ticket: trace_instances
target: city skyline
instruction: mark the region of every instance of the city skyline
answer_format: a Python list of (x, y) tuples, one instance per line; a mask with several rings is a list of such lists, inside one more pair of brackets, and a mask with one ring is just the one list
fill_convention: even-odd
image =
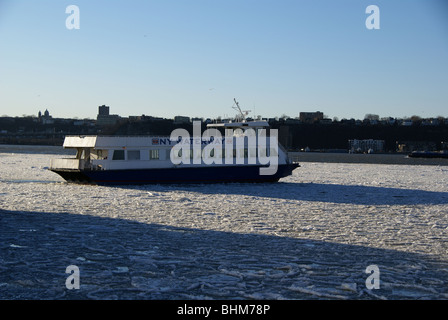
[[(36, 115), (38, 111), (47, 109), (57, 118), (96, 118), (98, 106), (106, 104), (117, 114), (125, 117), (145, 114), (158, 117), (171, 118), (177, 115), (208, 118), (231, 117), (236, 113), (232, 109), (234, 97), (238, 100), (243, 110), (251, 110), (251, 116), (278, 117), (285, 115), (294, 118), (301, 112), (323, 111), (329, 118), (363, 119), (366, 114), (377, 114), (381, 117), (405, 118), (415, 115), (425, 118), (447, 117), (448, 91), (448, 6), (442, 1), (337, 1), (225, 1), (116, 1), (112, 3), (105, 0), (60, 2), (48, 1), (2, 0), (0, 4), (0, 37), (2, 45), (0, 52), (0, 115), (17, 116)], [(372, 15), (365, 11), (370, 4), (379, 7), (379, 29), (367, 29), (366, 20)], [(79, 8), (79, 29), (69, 29), (66, 22), (72, 15), (65, 11), (71, 4)]]
[[(42, 119), (79, 120), (83, 120), (94, 121), (98, 120), (98, 116), (115, 117), (116, 121), (120, 120), (146, 118), (172, 120), (178, 118), (189, 118), (188, 123), (197, 120), (205, 121), (206, 120), (220, 120), (233, 121), (241, 119), (251, 119), (258, 120), (256, 119), (272, 120), (287, 119), (300, 120), (301, 122), (310, 123), (309, 119), (304, 120), (301, 118), (316, 117), (313, 121), (322, 120), (327, 124), (329, 119), (333, 122), (354, 120), (358, 121), (363, 120), (369, 120), (370, 122), (381, 121), (389, 122), (394, 120), (403, 121), (409, 121), (416, 122), (424, 120), (441, 120), (444, 122), (448, 122), (448, 117), (440, 116), (423, 117), (415, 114), (410, 116), (401, 117), (381, 116), (377, 114), (369, 113), (360, 118), (348, 117), (340, 118), (336, 116), (331, 118), (325, 113), (319, 110), (313, 111), (299, 111), (296, 116), (290, 116), (285, 114), (268, 117), (261, 115), (255, 116), (243, 112), (244, 118), (235, 109), (235, 114), (223, 116), (219, 115), (216, 117), (196, 117), (188, 114), (176, 115), (172, 117), (160, 117), (150, 114), (130, 115), (124, 116), (113, 112), (109, 106), (103, 104), (103, 105), (97, 107), (97, 114), (93, 117), (81, 117), (77, 116), (69, 117), (61, 117), (51, 114), (48, 108), (40, 109), (38, 110), (37, 114), (26, 114), (11, 116), (6, 114), (0, 115), (0, 118), (29, 118)], [(105, 113), (104, 109), (108, 109)]]

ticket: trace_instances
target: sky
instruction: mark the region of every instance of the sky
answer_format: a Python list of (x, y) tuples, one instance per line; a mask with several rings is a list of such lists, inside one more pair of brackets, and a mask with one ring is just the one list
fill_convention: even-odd
[[(366, 114), (400, 118), (416, 115), (427, 118), (441, 116), (448, 117), (448, 1), (441, 0), (153, 0), (0, 0), (0, 116), (36, 115), (47, 108), (55, 118), (96, 118), (99, 105), (109, 105), (111, 113), (125, 117), (143, 115), (171, 118), (177, 115), (210, 118), (234, 116), (234, 98), (243, 110), (250, 110), (249, 116), (278, 117), (285, 115), (295, 118), (302, 112), (321, 111), (328, 117), (363, 119)], [(79, 30), (66, 27), (74, 22), (73, 11), (65, 12), (71, 4), (79, 9)], [(371, 21), (373, 12), (365, 13), (368, 5), (377, 5), (379, 19)], [(379, 29), (366, 28), (366, 21), (379, 24)]]

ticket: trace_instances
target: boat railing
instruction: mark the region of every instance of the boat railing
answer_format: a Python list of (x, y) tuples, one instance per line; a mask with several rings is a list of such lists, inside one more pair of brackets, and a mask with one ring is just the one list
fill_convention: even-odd
[(50, 169), (77, 170), (105, 170), (105, 160), (91, 160), (89, 161), (84, 159), (68, 158), (60, 158), (58, 159), (51, 159), (50, 164)]
[(78, 170), (82, 170), (86, 168), (86, 163), (88, 167), (88, 165), (85, 160), (81, 159), (71, 158), (61, 158), (57, 159), (51, 159), (50, 165), (51, 169), (65, 169)]

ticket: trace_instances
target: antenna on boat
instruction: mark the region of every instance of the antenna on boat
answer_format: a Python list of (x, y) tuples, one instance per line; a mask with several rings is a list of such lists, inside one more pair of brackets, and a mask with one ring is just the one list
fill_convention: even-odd
[(237, 116), (237, 122), (241, 117), (241, 121), (245, 121), (245, 117), (248, 115), (251, 110), (246, 110), (242, 111), (240, 107), (238, 102), (237, 102), (235, 98), (234, 97), (234, 101), (236, 106), (232, 106), (233, 109), (239, 112), (239, 116)]

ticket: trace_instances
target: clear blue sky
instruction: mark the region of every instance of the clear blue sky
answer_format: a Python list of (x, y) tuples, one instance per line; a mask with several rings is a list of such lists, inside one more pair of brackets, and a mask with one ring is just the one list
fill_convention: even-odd
[[(164, 117), (179, 115), (204, 117), (233, 116), (233, 98), (237, 99), (243, 109), (252, 110), (264, 117), (287, 116), (296, 117), (302, 111), (321, 111), (330, 117), (363, 119), (367, 113), (396, 117), (418, 115), (423, 117), (448, 116), (448, 0), (308, 0), (69, 0), (0, 0), (0, 115), (18, 116), (35, 114), (46, 109), (55, 117), (95, 118), (100, 104), (110, 105), (112, 113), (126, 116), (143, 114)], [(368, 30), (365, 25), (367, 5), (378, 5), (380, 12), (380, 30)], [(66, 8), (70, 5), (78, 5), (80, 12), (80, 30), (66, 29)]]

